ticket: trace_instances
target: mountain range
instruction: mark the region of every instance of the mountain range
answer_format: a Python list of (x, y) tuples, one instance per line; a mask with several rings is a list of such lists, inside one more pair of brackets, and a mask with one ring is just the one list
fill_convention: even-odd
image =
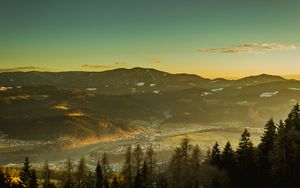
[(94, 137), (100, 137), (104, 134), (112, 134), (116, 132), (135, 131), (140, 124), (135, 122), (148, 122), (143, 126), (155, 125), (159, 127), (167, 123), (194, 124), (240, 124), (250, 126), (262, 126), (265, 120), (271, 117), (277, 119), (285, 117), (291, 106), (300, 100), (300, 81), (285, 79), (279, 76), (263, 74), (255, 76), (251, 76), (236, 80), (229, 80), (221, 78), (215, 79), (209, 79), (190, 74), (172, 74), (153, 69), (141, 68), (134, 68), (130, 69), (118, 69), (100, 72), (6, 72), (0, 73), (0, 131), (4, 137), (29, 140), (42, 139), (55, 139), (67, 136), (79, 138)]

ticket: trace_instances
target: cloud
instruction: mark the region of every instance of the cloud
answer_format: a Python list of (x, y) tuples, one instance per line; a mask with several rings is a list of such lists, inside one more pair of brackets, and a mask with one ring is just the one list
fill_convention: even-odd
[(127, 66), (128, 63), (126, 62), (114, 62), (114, 64), (112, 65), (117, 66)]
[(231, 48), (203, 48), (199, 49), (200, 52), (209, 53), (248, 53), (252, 51), (252, 48), (248, 47), (233, 47)]
[(32, 66), (22, 66), (18, 67), (4, 68), (0, 68), (0, 72), (12, 72), (27, 71), (41, 70), (45, 70), (45, 68)]
[(92, 69), (103, 69), (112, 68), (112, 66), (107, 65), (93, 64), (85, 64), (83, 65), (82, 66), (82, 67)]
[(277, 43), (248, 43), (244, 44), (240, 44), (233, 47), (219, 48), (201, 48), (197, 50), (203, 53), (244, 53), (263, 54), (264, 52), (271, 51), (288, 51), (297, 49), (297, 46), (295, 45), (288, 45)]
[(158, 58), (152, 58), (151, 61), (151, 63), (158, 65), (162, 64), (162, 60)]
[(268, 51), (275, 50), (286, 51), (293, 50), (297, 49), (296, 45), (285, 45), (277, 43), (263, 43), (262, 45), (261, 43), (261, 48), (265, 49), (266, 50), (270, 50)]
[(107, 69), (119, 67), (123, 66), (127, 66), (127, 62), (115, 62), (110, 65), (94, 64), (86, 64), (82, 65), (83, 68), (94, 69)]

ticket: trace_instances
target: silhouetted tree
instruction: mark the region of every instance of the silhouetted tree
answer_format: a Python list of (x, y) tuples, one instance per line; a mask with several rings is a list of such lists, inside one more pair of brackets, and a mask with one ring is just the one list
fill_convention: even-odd
[[(237, 150), (237, 155), (239, 171), (239, 177), (236, 177), (239, 179), (240, 183), (239, 182), (239, 187), (252, 187), (256, 184), (255, 183), (253, 179), (256, 174), (255, 173), (254, 151), (253, 143), (250, 139), (250, 134), (246, 128), (241, 136), (239, 144)], [(249, 182), (246, 185), (245, 182)], [(248, 181), (252, 179), (252, 181)]]
[(139, 172), (142, 166), (143, 157), (143, 153), (141, 148), (139, 144), (138, 144), (135, 149), (133, 153), (135, 170), (137, 176), (138, 170)]
[(50, 188), (52, 187), (52, 183), (50, 181), (51, 173), (48, 162), (45, 162), (43, 169), (43, 188)]
[(182, 185), (182, 175), (181, 175), (183, 167), (182, 160), (181, 149), (179, 148), (175, 148), (175, 150), (171, 158), (169, 165), (169, 171), (171, 176), (171, 180), (172, 186), (174, 188), (180, 188)]
[(123, 168), (123, 173), (125, 180), (125, 184), (124, 186), (128, 188), (131, 188), (133, 184), (132, 185), (133, 175), (133, 169), (132, 160), (133, 162), (132, 155), (132, 151), (131, 151), (132, 149), (130, 145), (127, 149), (126, 153), (125, 154), (125, 162)]
[(26, 157), (24, 162), (23, 167), (20, 173), (20, 176), (21, 186), (25, 188), (29, 188), (30, 186), (31, 171), (31, 167), (30, 162), (28, 157)]
[(30, 188), (37, 188), (38, 186), (36, 172), (34, 168), (31, 172), (30, 180), (29, 184), (30, 182)]
[(227, 172), (231, 186), (232, 187), (236, 187), (236, 182), (234, 181), (236, 177), (235, 178), (236, 174), (237, 166), (235, 157), (235, 153), (229, 141), (228, 141), (225, 146), (221, 155), (221, 168), (225, 170), (225, 172)]
[(95, 186), (95, 181), (94, 176), (90, 170), (87, 172), (86, 183), (86, 188), (94, 188)]
[(74, 184), (72, 176), (73, 166), (71, 161), (69, 157), (68, 160), (66, 162), (66, 169), (65, 173), (63, 177), (63, 183), (64, 181), (63, 186), (65, 188), (73, 188), (74, 186)]
[(149, 187), (153, 187), (154, 185), (155, 178), (156, 174), (156, 166), (155, 153), (153, 149), (152, 145), (147, 149), (146, 154), (146, 162), (148, 169), (148, 175)]
[(96, 176), (95, 179), (95, 188), (101, 188), (103, 187), (103, 183), (104, 179), (101, 168), (99, 161), (97, 164), (95, 176)]
[(80, 188), (84, 188), (85, 186), (85, 184), (87, 180), (87, 168), (85, 163), (85, 159), (86, 158), (82, 157), (79, 162), (77, 170), (77, 186), (75, 187)]
[(259, 169), (260, 177), (259, 175), (260, 181), (260, 183), (265, 187), (271, 187), (272, 183), (270, 182), (271, 180), (270, 171), (271, 173), (271, 164), (270, 159), (271, 151), (273, 150), (276, 137), (276, 126), (272, 118), (266, 124), (264, 128), (265, 130), (263, 135), (261, 138), (261, 142), (258, 146), (258, 159), (259, 165), (260, 171)]
[(200, 149), (198, 145), (196, 145), (193, 149), (191, 160), (192, 176), (193, 183), (193, 187), (197, 188), (200, 187), (199, 178), (200, 171), (201, 159), (201, 153)]
[(215, 166), (219, 168), (221, 167), (221, 152), (219, 148), (219, 144), (216, 142), (213, 147), (211, 151), (210, 162), (210, 164)]

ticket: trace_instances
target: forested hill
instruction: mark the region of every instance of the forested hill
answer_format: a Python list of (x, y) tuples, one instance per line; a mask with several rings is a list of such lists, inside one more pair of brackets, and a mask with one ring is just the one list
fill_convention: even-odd
[[(104, 134), (112, 134), (119, 130), (124, 131), (133, 130), (137, 128), (132, 122), (138, 121), (149, 122), (159, 122), (159, 125), (166, 123), (195, 124), (230, 124), (234, 123), (246, 126), (259, 126), (269, 117), (284, 118), (293, 104), (300, 100), (300, 81), (292, 80), (287, 80), (279, 76), (268, 75), (264, 74), (236, 80), (216, 79), (212, 80), (189, 74), (172, 74), (152, 69), (135, 68), (131, 69), (119, 69), (101, 72), (10, 72), (0, 73), (0, 104), (1, 108), (0, 121), (0, 134), (10, 138), (31, 140), (44, 139), (56, 139), (62, 137), (74, 137), (79, 138), (98, 137)], [(24, 128), (28, 131), (26, 133), (19, 130)]]
[(240, 141), (236, 149), (233, 149), (229, 141), (225, 146), (219, 146), (217, 142), (206, 154), (201, 153), (199, 146), (192, 146), (188, 138), (183, 139), (180, 144), (173, 152), (171, 159), (166, 163), (156, 163), (155, 153), (151, 145), (146, 151), (138, 145), (133, 148), (129, 146), (125, 154), (123, 169), (117, 172), (112, 170), (109, 161), (109, 156), (104, 153), (101, 161), (97, 163), (95, 167), (87, 167), (84, 158), (81, 158), (75, 169), (70, 160), (65, 163), (65, 169), (62, 171), (52, 171), (46, 162), (43, 169), (37, 170), (32, 167), (28, 158), (25, 159), (24, 165), (22, 169), (0, 168), (0, 187), (6, 188), (19, 187), (26, 187), (35, 188), (39, 185), (44, 187), (93, 188), (191, 188), (254, 188), (295, 188), (300, 187), (300, 109), (298, 104), (293, 107), (286, 120), (275, 123), (272, 119), (268, 120), (264, 127), (264, 131), (259, 146), (254, 148), (250, 134), (246, 128), (241, 136)]

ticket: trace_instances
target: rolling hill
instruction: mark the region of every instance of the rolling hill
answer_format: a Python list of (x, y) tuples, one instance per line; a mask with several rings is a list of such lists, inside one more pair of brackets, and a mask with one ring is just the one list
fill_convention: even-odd
[(300, 100), (300, 82), (295, 80), (288, 80), (281, 77), (263, 74), (236, 80), (216, 79), (212, 80), (189, 74), (172, 74), (152, 69), (135, 68), (131, 69), (119, 69), (101, 72), (12, 72), (0, 73), (0, 104), (1, 108), (0, 121), (0, 131), (9, 138), (26, 139), (32, 140), (37, 139), (56, 139), (66, 135), (79, 138), (94, 137), (100, 137), (104, 134), (114, 133), (118, 131), (128, 131), (135, 130), (138, 125), (131, 123), (136, 121), (149, 122), (158, 122), (159, 126), (165, 123), (179, 123), (183, 124), (190, 123), (209, 124), (216, 123), (239, 123), (251, 126), (262, 125), (266, 119), (272, 117), (281, 118), (285, 117), (291, 106)]

